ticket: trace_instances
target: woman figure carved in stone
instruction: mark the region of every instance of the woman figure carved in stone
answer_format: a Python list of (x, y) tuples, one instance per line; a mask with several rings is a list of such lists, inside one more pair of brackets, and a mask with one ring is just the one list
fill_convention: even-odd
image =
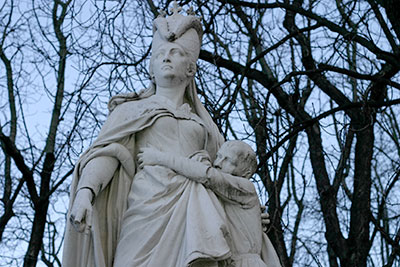
[(230, 235), (227, 230), (225, 212), (220, 202), (213, 192), (202, 185), (178, 175), (170, 169), (162, 166), (149, 166), (139, 167), (137, 163), (137, 154), (141, 148), (151, 147), (176, 156), (189, 157), (200, 150), (206, 150), (213, 161), (217, 151), (224, 141), (213, 121), (197, 96), (194, 80), (201, 42), (202, 28), (199, 18), (192, 15), (184, 16), (178, 13), (180, 9), (176, 6), (171, 17), (160, 16), (154, 21), (153, 32), (152, 54), (150, 63), (151, 87), (138, 94), (134, 93), (113, 97), (109, 103), (110, 114), (94, 143), (81, 157), (77, 163), (71, 188), (71, 195), (63, 254), (63, 266), (68, 267), (144, 267), (229, 266), (231, 254), (229, 245)]
[(71, 197), (63, 259), (63, 266), (85, 267), (90, 266), (102, 267), (121, 266), (224, 266), (231, 254), (226, 239), (225, 213), (214, 193), (195, 182), (180, 177), (169, 169), (159, 166), (147, 166), (141, 169), (135, 166), (137, 154), (140, 148), (151, 146), (165, 152), (187, 157), (199, 150), (206, 149), (213, 158), (223, 139), (221, 135), (197, 96), (193, 78), (196, 71), (196, 61), (199, 55), (202, 33), (202, 29), (199, 19), (191, 15), (183, 17), (176, 8), (173, 15), (167, 18), (161, 16), (154, 21), (152, 52), (150, 67), (154, 85), (139, 95), (131, 94), (115, 97), (110, 101), (109, 106), (111, 112), (96, 141), (81, 157), (77, 164), (71, 189)]

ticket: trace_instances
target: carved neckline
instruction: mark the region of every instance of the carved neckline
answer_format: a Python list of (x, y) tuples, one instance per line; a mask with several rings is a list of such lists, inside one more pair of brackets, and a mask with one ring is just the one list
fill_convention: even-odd
[(174, 110), (182, 112), (191, 114), (192, 113), (192, 109), (188, 103), (184, 103), (181, 105), (177, 107), (176, 106), (171, 100), (163, 96), (159, 95), (153, 95), (153, 97), (155, 97), (159, 99), (160, 101), (161, 102), (167, 105), (173, 109)]

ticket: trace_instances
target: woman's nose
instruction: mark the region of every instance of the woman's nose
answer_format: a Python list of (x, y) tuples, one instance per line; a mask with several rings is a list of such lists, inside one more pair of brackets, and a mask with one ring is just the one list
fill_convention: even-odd
[(163, 59), (164, 64), (166, 62), (171, 62), (169, 53), (166, 53), (166, 54)]

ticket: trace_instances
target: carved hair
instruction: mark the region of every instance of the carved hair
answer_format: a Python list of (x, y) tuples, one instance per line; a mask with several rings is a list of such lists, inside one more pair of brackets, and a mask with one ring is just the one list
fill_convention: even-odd
[(252, 148), (251, 147), (251, 146), (244, 142), (239, 140), (231, 140), (233, 141), (228, 141), (224, 144), (229, 148), (233, 148), (235, 152), (237, 157), (237, 162), (241, 165), (239, 165), (241, 168), (241, 172), (246, 175), (244, 177), (249, 178), (253, 176), (257, 169), (257, 161), (256, 154)]

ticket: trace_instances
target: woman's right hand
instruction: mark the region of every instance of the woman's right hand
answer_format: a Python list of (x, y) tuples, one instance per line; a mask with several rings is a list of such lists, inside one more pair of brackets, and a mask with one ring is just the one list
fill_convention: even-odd
[(139, 163), (139, 168), (142, 168), (147, 165), (163, 165), (164, 161), (163, 162), (164, 153), (153, 147), (145, 147), (140, 149), (137, 155), (138, 165)]
[(72, 225), (76, 231), (81, 232), (89, 233), (92, 225), (92, 202), (93, 194), (91, 190), (87, 188), (82, 188), (77, 191), (76, 195), (71, 211), (69, 219)]

